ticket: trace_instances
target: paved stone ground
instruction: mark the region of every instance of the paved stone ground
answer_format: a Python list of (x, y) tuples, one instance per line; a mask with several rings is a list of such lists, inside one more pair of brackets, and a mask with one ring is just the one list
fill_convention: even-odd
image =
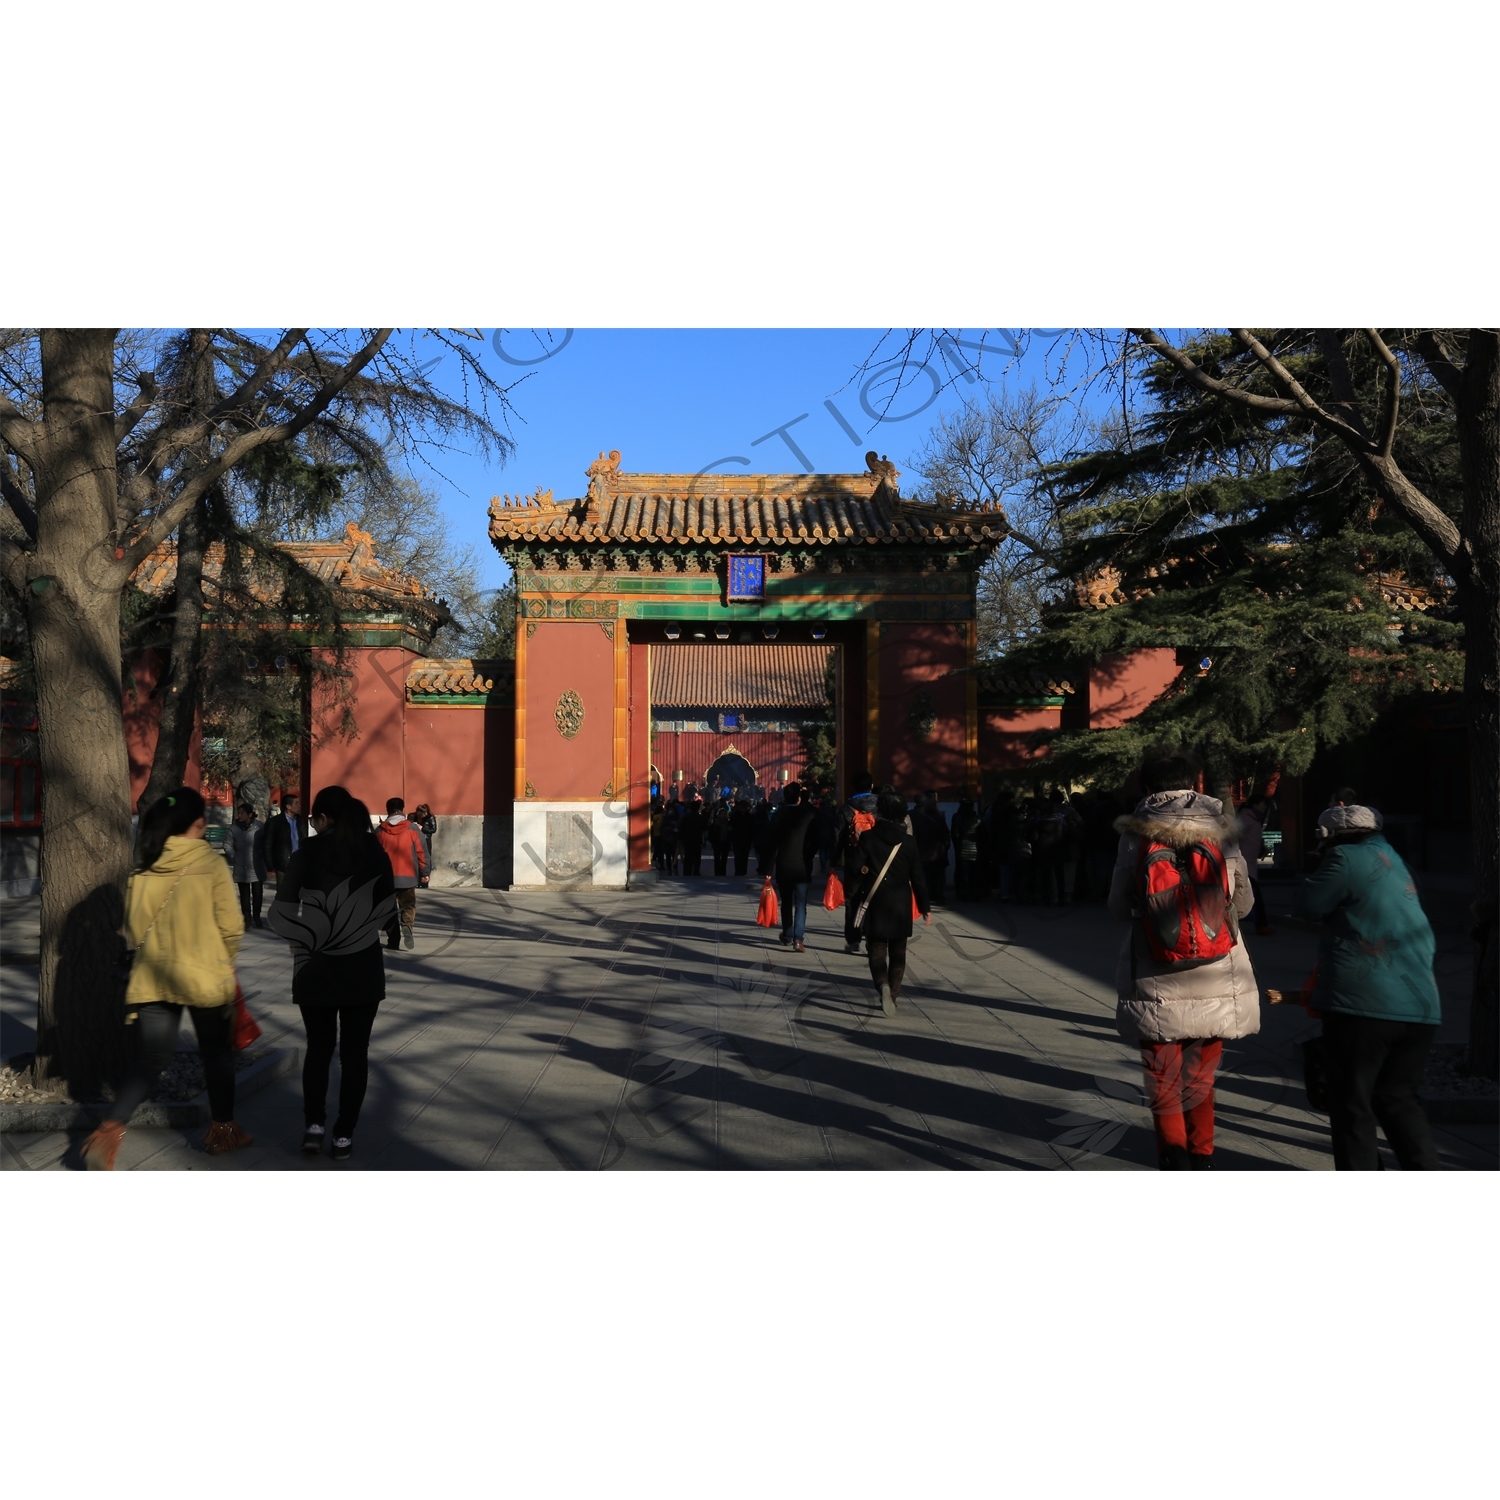
[[(248, 1170), (982, 1168), (1117, 1170), (1154, 1169), (1155, 1155), (1134, 1052), (1114, 1034), (1112, 971), (1122, 931), (1098, 905), (1056, 909), (975, 904), (946, 906), (917, 931), (898, 1017), (887, 1021), (876, 1009), (864, 959), (842, 953), (841, 914), (810, 911), (808, 952), (796, 956), (754, 924), (754, 881), (676, 880), (647, 891), (545, 895), (494, 891), (422, 893), (416, 951), (388, 954), (388, 995), (374, 1030), (369, 1093), (349, 1164), (301, 1157), (300, 1080), (290, 1075), (245, 1101), (238, 1115), (257, 1145), (219, 1160), (196, 1148), (202, 1131), (132, 1130), (119, 1165), (136, 1170)], [(1305, 1108), (1298, 1044), (1318, 1026), (1297, 1007), (1264, 1009), (1261, 1034), (1227, 1047), (1218, 1096), (1217, 1170), (1331, 1169), (1326, 1120)], [(0, 998), (6, 1056), (31, 1046), (37, 900), (5, 903)], [(269, 1041), (301, 1046), (286, 947), (268, 931), (251, 932), (242, 951), (241, 980)], [(1311, 968), (1316, 938), (1282, 927), (1273, 938), (1249, 938), (1262, 985), (1295, 988)], [(78, 1169), (81, 1132), (0, 1136), (5, 1169)], [(1463, 1038), (1466, 950), (1453, 924), (1440, 928), (1446, 1040)], [(1496, 1169), (1495, 1127), (1437, 1126), (1444, 1162), (1453, 1169)], [(1284, 911), (1290, 891), (1272, 890), (1272, 912)]]

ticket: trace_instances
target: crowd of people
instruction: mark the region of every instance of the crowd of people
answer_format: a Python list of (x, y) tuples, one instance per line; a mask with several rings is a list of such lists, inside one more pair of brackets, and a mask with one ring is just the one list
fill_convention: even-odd
[[(842, 904), (845, 952), (864, 953), (881, 1015), (897, 1014), (915, 919), (930, 922), (953, 865), (955, 899), (1061, 904), (1098, 899), (1125, 928), (1115, 971), (1117, 1032), (1138, 1049), (1161, 1169), (1209, 1169), (1214, 1157), (1214, 1087), (1225, 1044), (1260, 1030), (1262, 997), (1243, 928), (1272, 933), (1256, 873), (1272, 799), (1260, 790), (1236, 808), (1204, 792), (1200, 770), (1181, 752), (1149, 755), (1128, 812), (1110, 792), (995, 797), (985, 808), (960, 799), (950, 820), (931, 791), (911, 800), (861, 774), (842, 803), (827, 781), (790, 782), (772, 797), (652, 797), (652, 853), (661, 876), (700, 877), (704, 843), (712, 849), (714, 876), (746, 876), (753, 851), (759, 877), (779, 895), (781, 944), (804, 953), (808, 899), (820, 875), (829, 908)], [(429, 882), (435, 821), (424, 803), (409, 816), (396, 796), (379, 822), (342, 786), (319, 790), (307, 819), (291, 794), (265, 825), (249, 802), (238, 808), (225, 862), (204, 841), (207, 811), (200, 793), (183, 786), (142, 815), (123, 935), (131, 954), (123, 1008), (135, 1044), (110, 1117), (84, 1143), (88, 1165), (112, 1169), (129, 1119), (170, 1059), (184, 1009), (195, 1024), (212, 1117), (204, 1148), (218, 1155), (253, 1143), (234, 1117), (235, 957), (247, 926), (261, 926), (264, 883), (276, 878), (268, 925), (291, 945), (293, 998), (305, 1023), (303, 1151), (323, 1150), (331, 1059), (337, 1049), (342, 1067), (330, 1154), (348, 1159), (367, 1084), (369, 1042), (386, 983), (382, 948), (413, 947), (417, 890)], [(1322, 927), (1318, 964), (1297, 998), (1324, 1026), (1317, 1047), (1337, 1169), (1378, 1169), (1377, 1124), (1404, 1169), (1435, 1169), (1440, 1161), (1415, 1090), (1440, 1023), (1433, 934), (1407, 868), (1383, 834), (1381, 814), (1341, 788), (1318, 820), (1318, 864), (1296, 892), (1296, 913)]]
[[(1004, 788), (985, 805), (963, 797), (946, 815), (935, 791), (920, 792), (906, 809), (933, 899), (944, 900), (951, 876), (954, 899), (966, 901), (997, 898), (1020, 904), (1057, 905), (1106, 900), (1118, 837), (1113, 826), (1125, 810), (1117, 793), (1089, 790), (1073, 796), (1060, 789), (1031, 796)], [(772, 790), (728, 788), (702, 795), (692, 786), (653, 796), (651, 803), (652, 861), (660, 876), (705, 876), (704, 854), (711, 854), (714, 877), (746, 877), (753, 854), (756, 877), (770, 873), (778, 838), (773, 823), (790, 795), (812, 813), (818, 874), (839, 863), (840, 803), (828, 778), (817, 777)], [(867, 775), (855, 782), (855, 794), (878, 795)]]
[[(931, 791), (909, 801), (863, 774), (841, 805), (826, 779), (792, 784), (770, 797), (723, 796), (704, 803), (693, 790), (652, 801), (652, 848), (660, 875), (698, 875), (704, 836), (715, 850), (714, 875), (747, 875), (750, 852), (779, 895), (782, 945), (805, 952), (806, 907), (815, 877), (832, 875), (844, 891), (845, 952), (866, 954), (881, 1013), (895, 1015), (915, 916), (930, 921), (934, 902), (944, 902), (951, 863), (954, 899), (1051, 906), (1100, 901), (1127, 929), (1116, 966), (1117, 1031), (1139, 1050), (1161, 1169), (1209, 1169), (1214, 1152), (1214, 1085), (1225, 1044), (1260, 1031), (1261, 992), (1242, 930), (1275, 935), (1259, 878), (1274, 801), (1268, 789), (1255, 789), (1236, 809), (1203, 792), (1201, 771), (1183, 754), (1150, 756), (1133, 779), (1140, 791), (1000, 791), (985, 806), (959, 799), (950, 820)], [(1296, 914), (1323, 925), (1320, 960), (1298, 999), (1324, 1026), (1314, 1051), (1338, 1169), (1377, 1168), (1377, 1123), (1404, 1169), (1434, 1169), (1439, 1158), (1415, 1091), (1440, 1022), (1432, 932), (1402, 858), (1383, 836), (1381, 815), (1343, 786), (1318, 821), (1315, 869), (1298, 890)]]

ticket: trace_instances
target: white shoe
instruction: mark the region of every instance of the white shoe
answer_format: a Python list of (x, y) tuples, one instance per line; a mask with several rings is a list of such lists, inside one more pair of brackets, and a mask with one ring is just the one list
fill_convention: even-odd
[(880, 985), (879, 991), (882, 1013), (888, 1017), (896, 1015), (896, 1004), (888, 983)]
[(414, 930), (410, 927), (403, 927), (402, 932), (402, 947), (409, 950), (414, 949)]

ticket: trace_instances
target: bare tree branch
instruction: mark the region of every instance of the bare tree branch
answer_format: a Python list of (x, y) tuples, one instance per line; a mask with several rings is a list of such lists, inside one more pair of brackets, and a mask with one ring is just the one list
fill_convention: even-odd
[(1343, 337), (1338, 329), (1316, 329), (1314, 337), (1324, 361), (1333, 395), (1330, 408), (1353, 428), (1366, 435), (1366, 429), (1360, 412), (1352, 373), (1345, 353)]
[(1404, 515), (1409, 525), (1455, 578), (1469, 570), (1470, 561), (1464, 548), (1458, 526), (1416, 486), (1407, 479), (1394, 459), (1376, 454), (1356, 455), (1368, 475), (1375, 479), (1380, 489)]
[(17, 589), (24, 587), (24, 570), (31, 553), (11, 537), (0, 534), (0, 576), (13, 587)]
[(152, 520), (148, 528), (125, 549), (123, 565), (127, 573), (133, 570), (165, 539), (204, 494), (251, 451), (268, 443), (290, 441), (306, 428), (376, 355), (394, 330), (382, 329), (333, 375), (291, 421), (249, 431), (230, 441), (216, 458), (195, 473)]
[(114, 437), (117, 446), (129, 434), (154, 404), (157, 390), (155, 379), (150, 373), (142, 371), (135, 376), (140, 391), (126, 409), (116, 418)]
[(124, 490), (132, 514), (139, 514), (149, 497), (153, 476), (160, 474), (172, 460), (211, 434), (216, 422), (230, 416), (245, 417), (246, 410), (274, 375), (284, 368), (293, 349), (306, 335), (307, 329), (290, 329), (271, 352), (260, 360), (244, 382), (210, 411), (179, 427), (169, 429), (165, 422), (149, 443), (136, 474)]
[[(1468, 566), (1457, 525), (1405, 475), (1388, 450), (1380, 445), (1358, 424), (1318, 404), (1264, 345), (1245, 329), (1231, 331), (1267, 371), (1295, 396), (1295, 400), (1280, 400), (1256, 396), (1213, 377), (1150, 329), (1131, 330), (1138, 338), (1166, 359), (1199, 388), (1257, 410), (1304, 417), (1342, 439), (1359, 466), (1401, 512), (1415, 532), (1454, 577)], [(1341, 345), (1331, 374), (1337, 381), (1342, 354)], [(1351, 405), (1352, 386), (1339, 404), (1347, 408)], [(1390, 352), (1376, 334), (1377, 346), (1388, 357)], [(1386, 419), (1392, 420), (1388, 404)], [(1382, 439), (1388, 434), (1383, 424)]]
[(1461, 393), (1464, 382), (1464, 371), (1457, 366), (1452, 354), (1437, 334), (1430, 330), (1418, 335), (1415, 344), (1429, 370), (1449, 395), (1457, 399)]
[(38, 523), (35, 511), (25, 493), (0, 468), (0, 493), (10, 506), (33, 543), (38, 540)]
[(1331, 416), (1309, 394), (1305, 389), (1286, 368), (1247, 328), (1232, 329), (1234, 335), (1269, 373), (1290, 392), (1303, 414), (1314, 418)]
[(18, 407), (6, 397), (0, 394), (0, 436), (13, 451), (31, 467), (35, 468), (35, 457), (39, 440), (39, 425), (24, 416)]
[(239, 388), (217, 405), (208, 415), (212, 420), (240, 411), (259, 394), (266, 384), (285, 364), (296, 345), (306, 337), (307, 329), (289, 329), (265, 360), (261, 361)]
[(1399, 415), (1401, 370), (1399, 362), (1376, 329), (1370, 327), (1366, 332), (1388, 372), (1389, 386), (1384, 398), (1380, 429), (1377, 443), (1380, 457), (1389, 459), (1392, 452)]
[(1202, 369), (1188, 356), (1148, 328), (1131, 328), (1130, 332), (1173, 365), (1199, 388), (1256, 410), (1283, 415), (1307, 415), (1306, 409), (1298, 402), (1283, 398), (1263, 396), (1242, 390), (1212, 376)]

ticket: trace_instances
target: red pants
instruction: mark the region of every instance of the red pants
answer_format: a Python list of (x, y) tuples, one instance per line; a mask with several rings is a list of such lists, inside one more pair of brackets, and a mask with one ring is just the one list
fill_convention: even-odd
[(1170, 1146), (1184, 1147), (1193, 1155), (1207, 1155), (1213, 1151), (1214, 1117), (1214, 1078), (1222, 1056), (1221, 1039), (1175, 1043), (1144, 1043), (1141, 1047), (1148, 1104), (1152, 1110), (1158, 1153)]

